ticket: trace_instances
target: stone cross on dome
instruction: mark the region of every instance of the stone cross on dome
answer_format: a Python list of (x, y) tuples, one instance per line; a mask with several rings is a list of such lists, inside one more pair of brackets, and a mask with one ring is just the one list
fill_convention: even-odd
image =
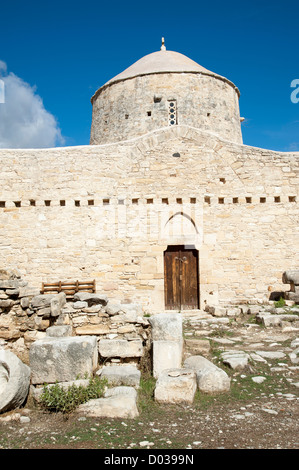
[(159, 50), (163, 51), (161, 50), (165, 51), (166, 49), (165, 44), (164, 37), (162, 37), (162, 42), (161, 49)]

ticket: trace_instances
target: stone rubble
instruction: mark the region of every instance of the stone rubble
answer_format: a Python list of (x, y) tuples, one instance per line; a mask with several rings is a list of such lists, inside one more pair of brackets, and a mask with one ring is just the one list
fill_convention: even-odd
[(184, 363), (184, 368), (189, 368), (195, 371), (197, 379), (197, 385), (200, 390), (207, 393), (214, 393), (225, 392), (230, 389), (230, 379), (226, 373), (226, 372), (204, 357), (200, 356), (189, 356)]
[(223, 352), (221, 355), (222, 362), (230, 367), (235, 370), (240, 370), (244, 369), (248, 365), (249, 355), (243, 351), (237, 350), (230, 350)]
[(0, 342), (22, 359), (24, 363), (29, 364), (29, 351), (33, 343), (51, 336), (96, 336), (100, 355), (107, 361), (112, 362), (118, 358), (132, 358), (132, 362), (146, 360), (145, 353), (150, 347), (150, 326), (147, 318), (143, 316), (141, 305), (116, 303), (108, 298), (106, 294), (81, 292), (75, 294), (73, 298), (67, 299), (65, 293), (41, 294), (35, 289), (30, 288), (26, 282), (22, 280), (20, 273), (16, 270), (2, 270), (0, 276)]
[[(117, 400), (130, 389), (139, 390), (142, 362), (152, 350), (151, 369), (156, 380), (155, 400), (164, 403), (193, 403), (196, 388), (206, 393), (227, 392), (230, 388), (230, 378), (222, 367), (230, 367), (237, 373), (248, 370), (256, 363), (264, 363), (273, 372), (297, 371), (299, 360), (299, 309), (295, 305), (275, 308), (274, 304), (260, 305), (226, 309), (224, 318), (214, 312), (193, 311), (187, 316), (182, 313), (165, 313), (144, 317), (140, 305), (118, 303), (101, 294), (79, 293), (69, 302), (63, 293), (40, 295), (30, 289), (17, 272), (5, 272), (4, 279), (0, 280), (0, 298), (2, 302), (0, 316), (0, 351), (26, 357), (31, 370), (31, 392), (37, 402), (41, 384), (50, 383), (71, 384), (79, 376), (97, 374), (108, 379), (109, 386), (113, 386), (116, 391), (100, 400), (86, 405), (86, 412), (93, 416), (98, 415), (116, 416)], [(120, 417), (138, 416), (135, 396), (119, 409)], [(216, 344), (220, 350), (219, 365), (214, 364), (212, 344)], [(8, 380), (3, 364), (0, 375), (0, 386), (5, 388)], [(234, 323), (240, 323), (241, 318), (243, 322), (237, 336), (232, 334)], [(266, 380), (264, 376), (255, 376), (251, 380), (258, 384)], [(257, 323), (246, 323), (246, 316), (254, 316)], [(282, 342), (292, 338), (289, 347), (283, 349)], [(228, 337), (216, 335), (222, 331), (229, 333)], [(288, 377), (296, 385), (297, 381)]]

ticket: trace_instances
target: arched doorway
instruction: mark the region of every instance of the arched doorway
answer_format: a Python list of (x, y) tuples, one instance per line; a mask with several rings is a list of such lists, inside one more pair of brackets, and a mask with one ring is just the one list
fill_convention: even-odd
[(164, 252), (164, 286), (165, 308), (172, 310), (182, 310), (199, 309), (199, 275), (198, 252), (195, 248), (185, 247), (185, 245), (174, 245), (169, 247)]

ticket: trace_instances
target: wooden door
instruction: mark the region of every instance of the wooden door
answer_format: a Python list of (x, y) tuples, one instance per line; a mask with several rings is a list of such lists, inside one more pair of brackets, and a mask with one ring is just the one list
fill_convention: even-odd
[(198, 252), (194, 249), (187, 249), (182, 246), (170, 246), (164, 253), (164, 279), (165, 305), (166, 309), (179, 310), (195, 309), (199, 308), (199, 290), (198, 267)]

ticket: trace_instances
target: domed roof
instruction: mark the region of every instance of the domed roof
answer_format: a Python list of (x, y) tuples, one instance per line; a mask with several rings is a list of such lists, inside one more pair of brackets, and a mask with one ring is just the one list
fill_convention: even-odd
[(167, 73), (195, 73), (212, 76), (225, 81), (232, 85), (239, 95), (239, 89), (229, 80), (205, 68), (186, 56), (180, 53), (166, 50), (163, 39), (162, 37), (162, 45), (161, 50), (144, 56), (122, 72), (107, 82), (96, 92), (91, 101), (100, 90), (114, 83), (140, 76), (152, 74)]
[(216, 75), (211, 72), (186, 56), (180, 53), (172, 51), (162, 50), (147, 55), (138, 60), (132, 65), (106, 83), (107, 84), (117, 81), (135, 77), (141, 75), (153, 74), (157, 73), (178, 72), (182, 73), (186, 72), (201, 73)]

